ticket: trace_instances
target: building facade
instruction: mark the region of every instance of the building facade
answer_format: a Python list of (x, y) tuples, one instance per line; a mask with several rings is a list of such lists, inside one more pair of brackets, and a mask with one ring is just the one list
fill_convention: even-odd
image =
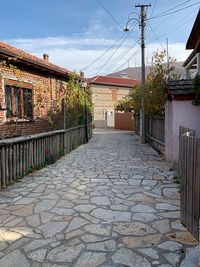
[(118, 78), (103, 76), (98, 76), (88, 80), (92, 93), (92, 97), (94, 108), (94, 117), (93, 119), (95, 127), (115, 127), (115, 106), (118, 102), (120, 100), (127, 96), (130, 90), (139, 83), (137, 80)]
[(11, 46), (3, 42), (0, 42), (0, 139), (33, 134), (52, 130), (56, 128), (62, 128), (62, 121), (58, 122), (57, 125), (53, 124), (50, 117), (53, 113), (61, 109), (61, 102), (67, 93), (67, 85), (70, 75), (70, 71), (50, 63), (48, 55), (44, 53), (43, 60), (37, 57), (29, 54), (21, 50)]

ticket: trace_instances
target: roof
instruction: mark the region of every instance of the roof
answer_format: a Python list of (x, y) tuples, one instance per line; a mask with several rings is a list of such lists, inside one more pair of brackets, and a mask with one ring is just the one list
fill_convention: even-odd
[(51, 63), (47, 61), (36, 56), (30, 54), (20, 49), (14, 47), (4, 42), (0, 41), (0, 56), (3, 57), (13, 57), (17, 58), (17, 62), (19, 62), (25, 64), (29, 66), (36, 67), (40, 69), (44, 69), (51, 72), (64, 76), (69, 76), (69, 75), (71, 72), (67, 69)]
[(186, 45), (186, 49), (200, 49), (200, 33), (199, 35), (200, 31), (200, 8), (195, 21), (191, 32)]
[(183, 64), (184, 67), (186, 67), (189, 62), (193, 59), (196, 54), (195, 50), (194, 49), (188, 57)]
[[(123, 69), (117, 72), (111, 73), (106, 76), (116, 77), (120, 77), (120, 78), (125, 76), (126, 73), (126, 77), (130, 79), (135, 79), (140, 81), (141, 79), (141, 67), (130, 67)], [(183, 67), (183, 62), (174, 62), (173, 65), (175, 67), (175, 71), (183, 78), (185, 77), (185, 69)], [(150, 66), (146, 66), (145, 71), (146, 69), (146, 77), (149, 73), (151, 68)], [(165, 63), (164, 65), (166, 65)]]
[(94, 84), (109, 85), (125, 87), (133, 87), (140, 83), (138, 82), (140, 81), (133, 79), (128, 79), (115, 77), (101, 76), (95, 76), (95, 77), (88, 79), (88, 81), (90, 84)]
[(190, 79), (186, 80), (172, 80), (167, 82), (167, 87), (168, 95), (172, 96), (189, 95), (193, 95), (194, 93), (194, 81)]

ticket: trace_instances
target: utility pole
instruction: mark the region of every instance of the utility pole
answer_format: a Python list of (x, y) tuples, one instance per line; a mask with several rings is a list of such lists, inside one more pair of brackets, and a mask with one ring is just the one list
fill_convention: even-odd
[(168, 71), (167, 75), (167, 79), (169, 79), (169, 51), (168, 38), (166, 38), (166, 42), (167, 50), (166, 49), (167, 57), (167, 71)]
[(141, 81), (142, 85), (141, 92), (141, 100), (140, 117), (140, 130), (141, 142), (144, 143), (145, 143), (145, 107), (144, 103), (145, 91), (145, 46), (144, 35), (144, 31), (146, 24), (146, 17), (145, 8), (151, 7), (151, 4), (139, 4), (134, 6), (140, 8), (140, 25), (139, 25), (141, 29), (141, 75), (142, 73)]

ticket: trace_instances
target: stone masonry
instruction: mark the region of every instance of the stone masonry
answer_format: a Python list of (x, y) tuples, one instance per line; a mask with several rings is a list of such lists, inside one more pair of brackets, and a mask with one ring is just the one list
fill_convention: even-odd
[[(53, 110), (61, 110), (61, 101), (67, 92), (67, 88), (66, 84), (69, 80), (69, 76), (67, 74), (68, 70), (66, 70), (66, 74), (64, 76), (63, 73), (64, 69), (45, 60), (38, 58), (23, 51), (15, 48), (0, 41), (0, 46), (3, 46), (6, 51), (18, 53), (19, 59), (8, 61), (7, 59), (7, 64), (3, 64), (2, 58), (0, 61), (0, 139), (33, 134), (54, 130), (54, 128), (48, 121), (49, 112)], [(6, 111), (2, 109), (6, 108), (6, 101), (5, 86), (11, 84), (17, 88), (23, 88), (27, 86), (31, 88), (32, 94), (33, 117), (32, 120), (22, 119), (17, 119), (14, 117), (10, 118), (6, 118)], [(20, 63), (19, 65), (18, 60), (23, 56), (30, 59), (31, 58), (33, 63), (28, 65)], [(36, 63), (44, 65), (43, 69), (38, 67), (34, 67)], [(50, 66), (54, 70), (47, 70)], [(47, 69), (45, 71), (45, 65)]]
[(196, 242), (179, 222), (179, 195), (177, 185), (173, 183), (173, 172), (169, 170), (169, 165), (151, 148), (146, 144), (141, 144), (138, 136), (125, 132), (110, 131), (97, 133), (88, 144), (80, 147), (55, 163), (28, 176), (18, 183), (11, 186), (5, 191), (0, 191), (0, 267), (57, 267), (61, 266), (90, 267), (102, 266), (107, 267), (120, 267), (124, 266), (137, 267), (149, 267), (154, 266), (165, 267), (180, 266), (181, 262), (184, 257), (186, 250), (195, 246)]

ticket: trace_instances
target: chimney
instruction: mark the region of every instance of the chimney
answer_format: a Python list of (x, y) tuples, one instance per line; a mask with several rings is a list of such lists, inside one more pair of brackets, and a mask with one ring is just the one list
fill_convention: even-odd
[(47, 54), (43, 54), (43, 59), (48, 62), (49, 62), (49, 55)]

